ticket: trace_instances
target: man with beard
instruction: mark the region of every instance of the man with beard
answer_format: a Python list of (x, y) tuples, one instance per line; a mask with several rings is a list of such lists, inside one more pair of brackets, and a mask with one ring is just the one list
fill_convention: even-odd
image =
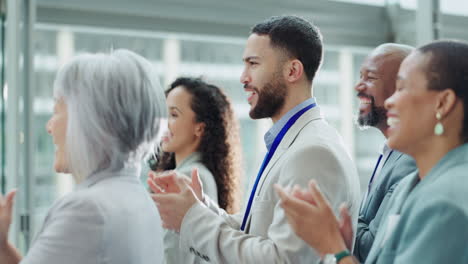
[[(394, 93), (396, 85), (396, 79), (399, 67), (404, 58), (410, 53), (413, 48), (409, 46), (390, 43), (386, 43), (379, 46), (369, 54), (363, 63), (360, 70), (360, 79), (355, 89), (358, 93), (357, 95), (360, 101), (358, 122), (361, 127), (374, 127), (380, 130), (387, 139), (387, 120), (386, 111), (384, 107), (384, 101)], [(385, 211), (386, 205), (397, 183), (404, 177), (416, 170), (416, 165), (412, 158), (400, 152), (390, 149), (384, 141), (382, 152), (373, 171), (367, 190), (361, 204), (356, 235), (354, 254), (360, 262), (364, 262), (373, 243), (382, 215)], [(350, 230), (341, 230), (344, 234), (353, 232)]]
[(284, 212), (279, 205), (279, 199), (272, 186), (276, 183), (293, 188), (306, 185), (311, 178), (319, 182), (335, 211), (342, 202), (347, 203), (356, 223), (359, 204), (359, 187), (356, 169), (347, 152), (340, 136), (323, 118), (315, 100), (312, 96), (312, 82), (322, 60), (322, 38), (318, 29), (306, 20), (293, 16), (281, 16), (271, 18), (254, 26), (248, 39), (243, 55), (244, 67), (240, 80), (248, 97), (247, 100), (251, 107), (249, 115), (252, 119), (271, 118), (274, 123), (273, 127), (267, 132), (264, 139), (268, 151), (256, 177), (251, 177), (249, 196), (242, 212), (236, 215), (229, 215), (202, 193), (196, 170), (192, 174), (192, 181), (188, 185), (182, 178), (172, 174), (160, 177), (151, 177), (148, 181), (150, 188), (156, 193), (152, 196), (158, 208), (165, 227), (180, 232), (180, 248), (199, 256), (199, 260), (218, 263), (314, 263), (321, 258), (306, 243), (296, 236), (287, 222)]

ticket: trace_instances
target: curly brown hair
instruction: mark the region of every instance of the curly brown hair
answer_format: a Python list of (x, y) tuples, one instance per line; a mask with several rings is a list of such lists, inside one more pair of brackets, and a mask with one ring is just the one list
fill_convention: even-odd
[[(191, 95), (191, 108), (195, 114), (196, 122), (201, 122), (205, 124), (204, 132), (197, 150), (201, 155), (201, 161), (213, 175), (217, 186), (218, 203), (220, 207), (231, 213), (235, 213), (239, 208), (239, 185), (241, 169), (239, 128), (237, 120), (234, 117), (234, 113), (230, 101), (220, 88), (214, 85), (205, 82), (199, 78), (181, 77), (174, 81), (166, 92), (166, 96), (175, 88), (181, 86)], [(156, 171), (175, 169), (175, 157), (174, 153), (164, 152), (159, 148), (157, 161), (151, 165), (152, 169)]]

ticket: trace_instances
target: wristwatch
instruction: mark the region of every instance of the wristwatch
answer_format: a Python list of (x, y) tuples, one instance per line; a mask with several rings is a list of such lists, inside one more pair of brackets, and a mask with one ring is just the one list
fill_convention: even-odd
[(338, 264), (340, 260), (346, 257), (351, 255), (351, 254), (348, 250), (344, 250), (336, 254), (326, 254), (323, 259), (321, 263), (324, 264)]

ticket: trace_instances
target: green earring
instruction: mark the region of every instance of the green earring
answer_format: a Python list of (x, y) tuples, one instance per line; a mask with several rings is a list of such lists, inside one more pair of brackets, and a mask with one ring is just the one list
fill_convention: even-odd
[(444, 133), (444, 128), (442, 123), (440, 122), (442, 117), (441, 116), (441, 115), (438, 111), (436, 114), (436, 118), (438, 121), (434, 128), (434, 133), (435, 135), (440, 136)]

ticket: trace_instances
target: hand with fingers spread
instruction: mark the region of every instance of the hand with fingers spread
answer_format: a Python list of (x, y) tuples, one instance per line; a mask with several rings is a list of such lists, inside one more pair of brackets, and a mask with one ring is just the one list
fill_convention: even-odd
[(318, 251), (320, 255), (333, 254), (346, 249), (346, 245), (340, 230), (340, 226), (329, 203), (321, 192), (314, 180), (311, 180), (307, 191), (302, 190), (298, 187), (294, 187), (290, 193), (279, 185), (275, 185), (276, 190), (281, 199), (281, 206), (284, 210), (289, 223), (297, 235), (312, 247)]
[(159, 177), (154, 177), (148, 180), (149, 186), (155, 192), (151, 196), (157, 206), (164, 228), (174, 230), (179, 232), (183, 219), (188, 210), (196, 203), (201, 201), (199, 200), (203, 198), (202, 186), (197, 169), (192, 169), (192, 179), (190, 183), (185, 177), (179, 177), (174, 173), (173, 173)]

